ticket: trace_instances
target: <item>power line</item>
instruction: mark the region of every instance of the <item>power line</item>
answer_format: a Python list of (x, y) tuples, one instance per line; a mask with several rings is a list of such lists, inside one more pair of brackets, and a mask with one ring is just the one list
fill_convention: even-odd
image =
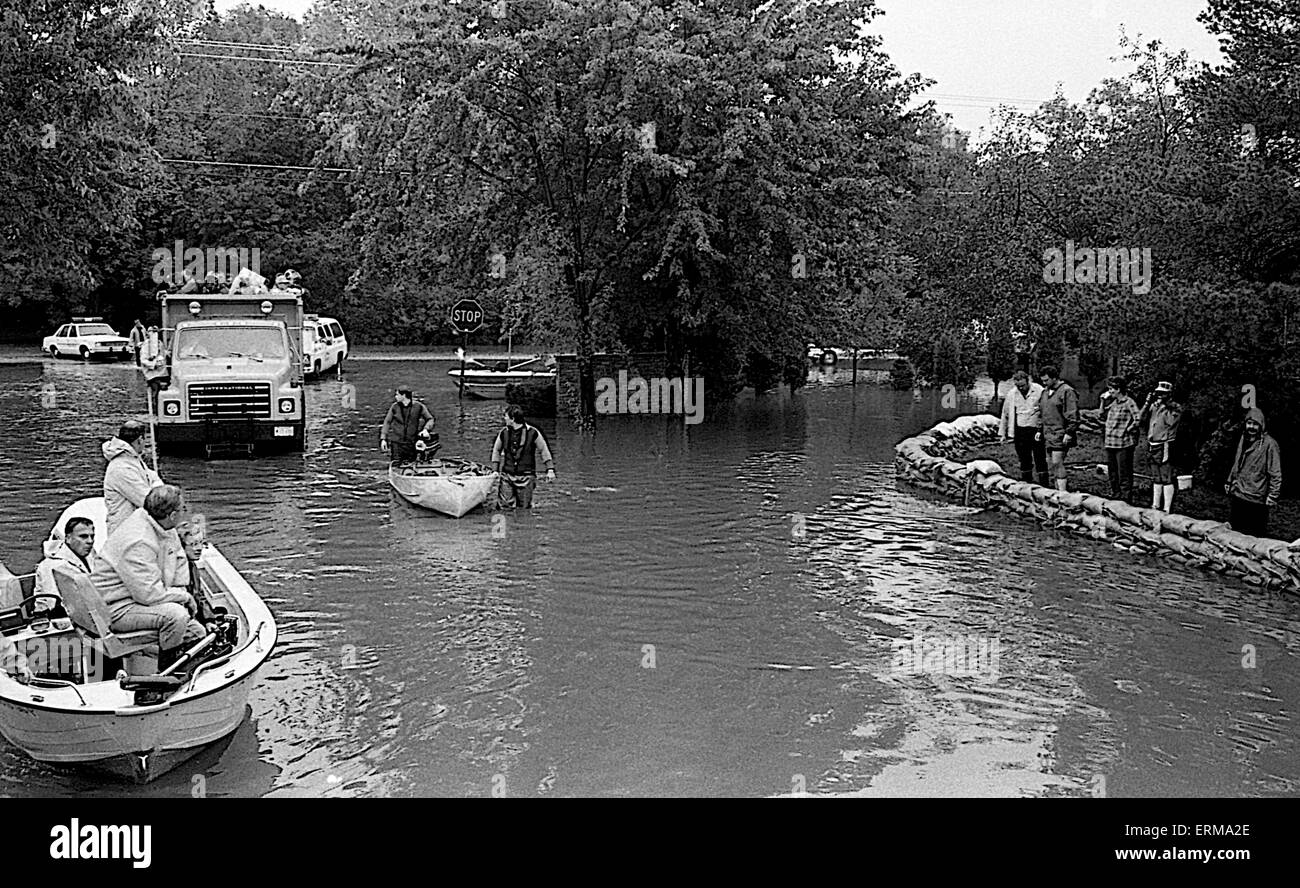
[(161, 158), (162, 162), (200, 166), (208, 165), (226, 168), (242, 168), (264, 170), (282, 170), (304, 172), (318, 172), (361, 173), (373, 175), (415, 175), (418, 171), (410, 170), (371, 170), (363, 168), (340, 168), (270, 164), (260, 164), (206, 160), (194, 160), (178, 158)]
[(223, 41), (196, 39), (185, 39), (177, 41), (179, 44), (190, 45), (233, 48), (267, 50), (279, 52), (294, 52), (295, 48), (281, 45), (227, 41)]
[(244, 118), (243, 117), (261, 118), (277, 120), (293, 120), (319, 122), (319, 118), (313, 117), (285, 115), (267, 113), (263, 114), (252, 112), (227, 112), (204, 110), (196, 110), (177, 108), (154, 109), (155, 113), (170, 113), (186, 115), (209, 115)]
[(268, 58), (261, 58), (254, 56), (220, 55), (209, 53), (199, 53), (179, 52), (178, 56), (221, 60), (244, 61), (263, 62), (283, 64), (295, 64), (315, 66), (325, 66), (343, 68), (355, 68), (358, 66), (352, 64), (296, 59)]

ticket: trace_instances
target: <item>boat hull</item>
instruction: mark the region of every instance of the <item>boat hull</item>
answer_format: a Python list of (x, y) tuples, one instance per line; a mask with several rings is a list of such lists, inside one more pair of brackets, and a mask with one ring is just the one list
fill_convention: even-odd
[(430, 475), (404, 474), (401, 469), (390, 465), (389, 472), (390, 485), (405, 500), (415, 505), (456, 518), (461, 517), (484, 502), (495, 491), (499, 476), (494, 473), (485, 475), (474, 474)]
[(131, 710), (79, 713), (74, 710), (40, 710), (0, 697), (0, 735), (39, 762), (64, 765), (93, 765), (96, 769), (143, 783), (159, 777), (236, 730), (246, 717), (249, 695), (256, 673), (217, 691), (161, 710), (130, 715)]

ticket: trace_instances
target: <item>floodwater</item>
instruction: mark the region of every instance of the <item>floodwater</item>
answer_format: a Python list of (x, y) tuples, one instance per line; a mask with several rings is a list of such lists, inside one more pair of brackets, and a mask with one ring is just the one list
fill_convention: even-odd
[[(442, 363), (351, 360), (345, 378), (310, 384), (309, 452), (249, 461), (163, 458), (163, 476), (186, 489), (219, 546), (268, 601), (280, 621), (280, 644), (251, 696), (249, 718), (234, 736), (146, 788), (102, 781), (92, 773), (41, 766), (0, 740), (0, 796), (189, 795), (201, 781), (208, 796), (622, 796), (770, 796), (799, 792), (877, 796), (1294, 796), (1300, 785), (1294, 714), (1300, 702), (1300, 600), (922, 496), (894, 481), (893, 444), (954, 412), (909, 392), (831, 385), (825, 372), (799, 394), (747, 395), (698, 426), (649, 417), (612, 417), (587, 439), (560, 422), (539, 420), (558, 458), (559, 481), (540, 485), (533, 514), (445, 519), (401, 503), (387, 487), (376, 429), (396, 385), (411, 380), (437, 415), (445, 454), (486, 459), (501, 407), (492, 401), (458, 404)], [(54, 518), (71, 500), (100, 492), (99, 440), (143, 408), (143, 387), (133, 368), (48, 361), (0, 365), (0, 559), (16, 571), (29, 570)], [(966, 659), (912, 658), (916, 638), (969, 649)]]

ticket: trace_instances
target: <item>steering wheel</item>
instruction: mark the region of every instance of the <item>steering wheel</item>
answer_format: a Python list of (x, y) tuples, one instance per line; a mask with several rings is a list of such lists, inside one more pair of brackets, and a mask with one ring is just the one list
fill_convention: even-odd
[(17, 605), (16, 609), (25, 621), (31, 621), (34, 617), (34, 612), (25, 612), (24, 608), (31, 603), (38, 599), (45, 598), (51, 599), (55, 601), (57, 605), (62, 606), (62, 599), (57, 595), (50, 593), (37, 593), (21, 600)]

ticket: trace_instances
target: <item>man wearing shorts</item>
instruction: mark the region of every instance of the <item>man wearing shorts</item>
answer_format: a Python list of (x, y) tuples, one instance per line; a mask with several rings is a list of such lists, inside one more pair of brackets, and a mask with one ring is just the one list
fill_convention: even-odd
[(1066, 454), (1077, 438), (1080, 419), (1077, 392), (1060, 378), (1059, 368), (1048, 366), (1041, 369), (1040, 378), (1043, 389), (1040, 399), (1041, 430), (1039, 434), (1046, 447), (1050, 473), (1056, 488), (1063, 491), (1067, 490), (1067, 477), (1065, 463)]
[(1171, 513), (1176, 484), (1176, 477), (1171, 455), (1184, 407), (1172, 400), (1172, 382), (1160, 381), (1153, 392), (1147, 396), (1139, 421), (1148, 425), (1148, 454), (1153, 480), (1153, 494), (1152, 509)]

